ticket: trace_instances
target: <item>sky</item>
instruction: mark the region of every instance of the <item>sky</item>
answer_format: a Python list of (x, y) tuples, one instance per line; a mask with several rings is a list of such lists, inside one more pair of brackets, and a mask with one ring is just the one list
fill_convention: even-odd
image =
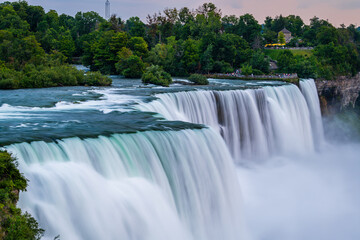
[[(222, 10), (223, 15), (228, 15), (232, 14), (239, 16), (248, 13), (253, 14), (256, 19), (262, 24), (266, 16), (274, 17), (281, 14), (285, 16), (292, 14), (298, 15), (307, 23), (309, 23), (309, 19), (316, 16), (322, 19), (328, 20), (338, 28), (341, 24), (350, 25), (348, 24), (360, 25), (360, 0), (247, 0), (212, 0), (213, 3)], [(177, 7), (175, 8), (187, 7), (191, 9), (195, 9), (204, 3), (210, 1), (198, 0), (110, 0), (111, 6), (111, 13), (121, 17), (123, 20), (133, 16), (139, 16), (144, 22), (147, 15), (169, 8)], [(46, 10), (53, 9), (60, 13), (64, 13), (72, 15), (79, 11), (95, 11), (104, 17), (105, 0), (27, 0), (30, 4), (43, 6)]]

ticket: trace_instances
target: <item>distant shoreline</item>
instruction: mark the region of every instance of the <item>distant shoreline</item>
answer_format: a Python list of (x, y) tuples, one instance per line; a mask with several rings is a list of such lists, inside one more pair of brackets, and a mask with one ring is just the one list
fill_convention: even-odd
[(206, 74), (204, 75), (208, 78), (223, 79), (243, 80), (256, 80), (275, 81), (281, 81), (291, 83), (298, 85), (299, 81), (299, 78), (297, 74), (286, 74), (266, 75), (247, 75), (249, 76), (242, 75), (222, 74)]

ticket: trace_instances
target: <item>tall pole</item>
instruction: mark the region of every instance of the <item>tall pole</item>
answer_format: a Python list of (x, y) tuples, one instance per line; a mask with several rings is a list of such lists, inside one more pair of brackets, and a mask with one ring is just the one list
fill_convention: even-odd
[(105, 18), (108, 20), (110, 17), (110, 4), (109, 0), (107, 0), (105, 4)]

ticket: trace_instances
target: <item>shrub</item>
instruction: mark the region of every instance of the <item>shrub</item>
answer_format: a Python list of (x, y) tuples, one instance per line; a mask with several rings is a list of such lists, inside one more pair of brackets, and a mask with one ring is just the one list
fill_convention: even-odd
[(0, 89), (15, 89), (19, 87), (19, 78), (21, 78), (21, 73), (11, 69), (9, 69), (4, 66), (1, 66), (0, 64)]
[(84, 71), (78, 70), (74, 67), (70, 65), (64, 65), (48, 66), (40, 65), (36, 67), (32, 64), (28, 64), (22, 72), (8, 69), (0, 69), (0, 89), (34, 88), (66, 86), (88, 85), (95, 86), (107, 86), (111, 85), (112, 81), (109, 77), (102, 75), (97, 72), (89, 72), (84, 75)]
[(215, 61), (213, 67), (212, 72), (219, 73), (230, 73), (234, 71), (234, 70), (231, 65), (227, 62), (223, 61)]
[(4, 79), (0, 80), (0, 89), (12, 89), (17, 88), (14, 85), (14, 81), (10, 79)]
[(253, 73), (253, 71), (252, 66), (248, 65), (249, 64), (244, 64), (241, 69), (242, 73), (242, 74), (247, 76)]
[(192, 74), (189, 78), (190, 81), (198, 85), (208, 85), (209, 83), (208, 79), (203, 75), (199, 74)]
[(0, 201), (0, 234), (5, 240), (26, 239), (32, 239), (36, 240), (40, 239), (43, 235), (44, 230), (39, 228), (38, 224), (35, 219), (31, 217), (28, 213), (22, 214), (20, 209), (16, 208), (16, 204), (18, 199), (18, 193), (25, 190), (27, 186), (27, 181), (17, 168), (17, 163), (11, 155), (5, 151), (0, 151)]
[(156, 65), (151, 65), (153, 66), (148, 67), (145, 72), (142, 76), (142, 82), (146, 84), (148, 84), (148, 83), (157, 85), (166, 86), (168, 87), (172, 82), (172, 79), (170, 74), (164, 71), (163, 70), (160, 66)]
[(253, 69), (252, 72), (254, 75), (264, 75), (264, 74), (261, 70), (255, 69)]
[(141, 58), (137, 56), (133, 55), (125, 59), (123, 59), (116, 64), (116, 67), (118, 71), (119, 72), (124, 76), (127, 78), (140, 78), (144, 72), (145, 66), (145, 65)]
[(110, 86), (112, 83), (112, 79), (107, 76), (102, 75), (100, 72), (88, 72), (85, 74), (84, 85), (95, 86)]

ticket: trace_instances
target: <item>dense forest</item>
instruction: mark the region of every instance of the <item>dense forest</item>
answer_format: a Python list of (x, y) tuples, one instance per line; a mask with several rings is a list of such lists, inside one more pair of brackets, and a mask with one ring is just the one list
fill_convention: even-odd
[[(223, 16), (221, 10), (211, 3), (206, 3), (195, 10), (191, 10), (186, 7), (179, 9), (166, 9), (162, 12), (148, 15), (145, 23), (137, 17), (131, 17), (125, 21), (114, 14), (108, 21), (95, 12), (78, 12), (74, 17), (63, 14), (59, 15), (54, 9), (46, 13), (42, 7), (29, 5), (24, 1), (0, 3), (0, 88), (32, 87), (70, 85), (91, 85), (91, 79), (100, 78), (100, 74), (89, 77), (80, 74), (72, 67), (65, 64), (80, 59), (82, 63), (93, 71), (98, 71), (104, 74), (118, 74), (130, 78), (140, 78), (148, 67), (156, 65), (173, 76), (187, 76), (193, 73), (227, 73), (243, 68), (249, 74), (269, 74), (269, 61), (275, 61), (278, 66), (277, 72), (286, 73), (297, 73), (301, 77), (307, 77), (331, 79), (339, 75), (355, 75), (360, 69), (360, 31), (353, 25), (337, 28), (327, 21), (314, 17), (308, 26), (299, 16), (292, 15), (285, 17), (281, 15), (274, 18), (268, 17), (262, 25), (250, 14)], [(265, 44), (283, 41), (278, 33), (285, 28), (289, 30), (293, 37), (287, 46), (314, 47), (302, 55), (293, 50), (264, 50)], [(106, 85), (108, 80), (104, 76), (99, 85)]]
[(39, 87), (69, 86), (78, 85), (111, 85), (111, 79), (97, 72), (91, 72), (85, 73), (76, 69), (75, 67), (69, 64), (73, 53), (73, 39), (61, 24), (61, 20), (55, 11), (45, 13), (43, 8), (38, 6), (29, 6), (26, 1), (12, 2), (7, 2), (0, 4), (0, 89), (32, 88)]

